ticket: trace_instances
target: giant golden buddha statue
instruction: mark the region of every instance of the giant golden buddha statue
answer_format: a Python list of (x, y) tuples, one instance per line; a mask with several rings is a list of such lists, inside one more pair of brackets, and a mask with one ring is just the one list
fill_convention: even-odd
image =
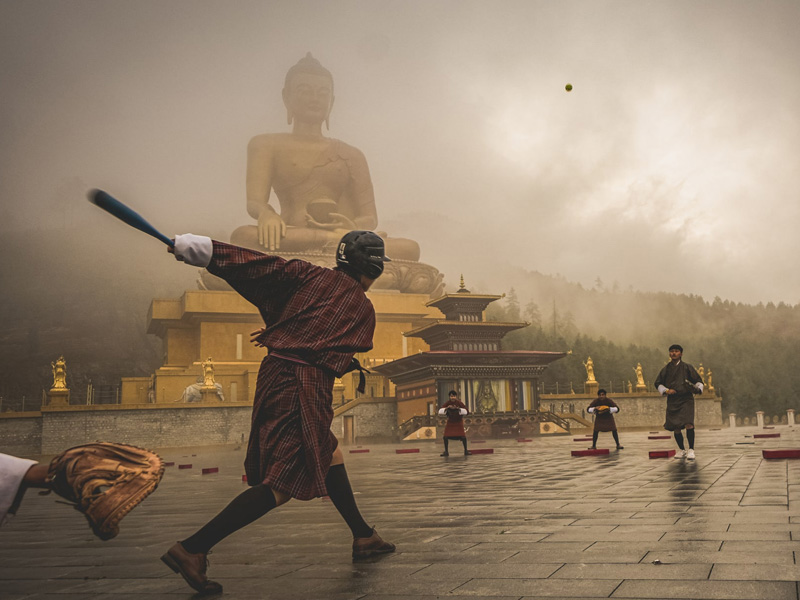
[[(373, 187), (366, 158), (360, 150), (339, 140), (323, 136), (323, 123), (327, 127), (334, 100), (332, 74), (309, 53), (288, 71), (282, 94), (288, 122), (292, 127), (291, 133), (268, 133), (252, 137), (248, 147), (246, 191), (248, 212), (257, 224), (238, 227), (231, 236), (231, 243), (293, 258), (301, 258), (332, 267), (336, 244), (347, 231), (355, 229), (377, 230), (378, 222)], [(441, 276), (435, 268), (419, 263), (420, 247), (414, 240), (390, 237), (379, 231), (386, 243), (386, 253), (394, 260), (374, 287), (420, 293), (432, 293), (441, 288)], [(270, 201), (274, 191), (279, 210)]]

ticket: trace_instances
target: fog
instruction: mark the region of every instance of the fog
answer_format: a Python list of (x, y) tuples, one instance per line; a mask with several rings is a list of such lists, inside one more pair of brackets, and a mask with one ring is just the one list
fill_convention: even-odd
[(459, 277), (505, 292), (520, 269), (558, 275), (591, 288), (599, 277), (606, 286), (692, 294), (744, 302), (800, 302), (800, 284), (791, 257), (799, 255), (800, 108), (800, 3), (793, 1), (623, 2), (325, 1), (3, 1), (0, 5), (0, 232), (30, 232), (31, 243), (55, 230), (120, 230), (119, 245), (108, 251), (147, 257), (155, 271), (175, 269), (174, 263), (157, 260), (158, 243), (119, 224), (84, 201), (87, 188), (100, 186), (136, 208), (167, 234), (194, 232), (227, 240), (233, 228), (252, 222), (245, 209), (245, 165), (247, 140), (259, 133), (289, 131), (280, 94), (286, 70), (310, 50), (334, 75), (336, 99), (328, 134), (363, 150), (371, 168), (381, 230), (420, 242), (423, 261), (440, 268), (451, 291)]

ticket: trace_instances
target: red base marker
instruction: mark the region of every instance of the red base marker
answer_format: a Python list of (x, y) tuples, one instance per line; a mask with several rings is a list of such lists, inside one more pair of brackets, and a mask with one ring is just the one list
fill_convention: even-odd
[(368, 453), (371, 451), (368, 449), (356, 449), (352, 450), (349, 450), (350, 455), (351, 454), (358, 453)]
[(586, 456), (609, 455), (609, 449), (588, 449), (586, 450), (575, 450), (571, 451), (571, 456)]
[(470, 444), (482, 444), (486, 442), (486, 440), (470, 440)]
[(672, 450), (667, 450), (649, 451), (649, 459), (664, 458), (669, 458), (675, 456), (676, 452), (673, 448)]
[(589, 437), (588, 438), (584, 437), (580, 438), (573, 438), (573, 441), (576, 442), (591, 442), (593, 438)]
[(764, 434), (754, 434), (754, 438), (758, 439), (769, 438), (778, 438), (782, 437), (780, 433), (768, 433)]
[(203, 468), (202, 470), (202, 474), (211, 474), (220, 472), (218, 467), (212, 467), (210, 468)]
[(764, 449), (766, 450), (762, 450), (762, 457), (766, 459), (793, 459), (800, 458), (800, 449), (774, 449), (770, 450)]
[(480, 448), (482, 449), (477, 449), (471, 450), (471, 454), (475, 455), (480, 454), (493, 454), (494, 450), (491, 448)]
[(518, 438), (517, 441), (518, 442), (522, 443), (526, 442), (530, 442), (534, 441), (532, 439)]
[(179, 464), (178, 467), (178, 469), (190, 469), (192, 468), (192, 464)]
[(395, 450), (396, 454), (405, 454), (414, 453), (418, 453), (421, 451), (417, 448), (410, 448), (408, 449), (397, 449)]
[(669, 439), (672, 437), (668, 435), (651, 435), (653, 436), (648, 436), (648, 439), (652, 440), (663, 439)]

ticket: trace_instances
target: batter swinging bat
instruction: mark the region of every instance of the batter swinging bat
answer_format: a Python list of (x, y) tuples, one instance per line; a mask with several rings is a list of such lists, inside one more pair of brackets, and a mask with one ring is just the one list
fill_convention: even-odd
[(146, 220), (139, 214), (107, 193), (101, 190), (95, 189), (88, 192), (88, 197), (91, 202), (127, 224), (135, 228), (156, 238), (171, 247), (174, 247), (174, 242), (156, 229)]

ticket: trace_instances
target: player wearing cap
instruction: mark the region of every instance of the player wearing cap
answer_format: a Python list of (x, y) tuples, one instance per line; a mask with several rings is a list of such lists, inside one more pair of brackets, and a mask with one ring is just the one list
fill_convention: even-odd
[(203, 268), (225, 280), (231, 287), (258, 308), (267, 326), (254, 333), (253, 342), (270, 350), (261, 363), (256, 386), (251, 430), (244, 467), (250, 488), (235, 498), (223, 511), (193, 535), (175, 544), (161, 559), (201, 594), (220, 593), (222, 586), (206, 577), (207, 552), (219, 541), (292, 498), (307, 500), (327, 495), (352, 530), (354, 559), (395, 551), (395, 546), (383, 540), (363, 519), (356, 504), (337, 441), (330, 428), (333, 417), (332, 390), (335, 378), (358, 368), (363, 392), (363, 370), (353, 354), (371, 350), (375, 323), (375, 310), (365, 293), (383, 272), (385, 257), (383, 239), (371, 231), (351, 231), (342, 238), (336, 250), (336, 269), (321, 267), (302, 260), (288, 260), (189, 234), (175, 237), (175, 258)]

